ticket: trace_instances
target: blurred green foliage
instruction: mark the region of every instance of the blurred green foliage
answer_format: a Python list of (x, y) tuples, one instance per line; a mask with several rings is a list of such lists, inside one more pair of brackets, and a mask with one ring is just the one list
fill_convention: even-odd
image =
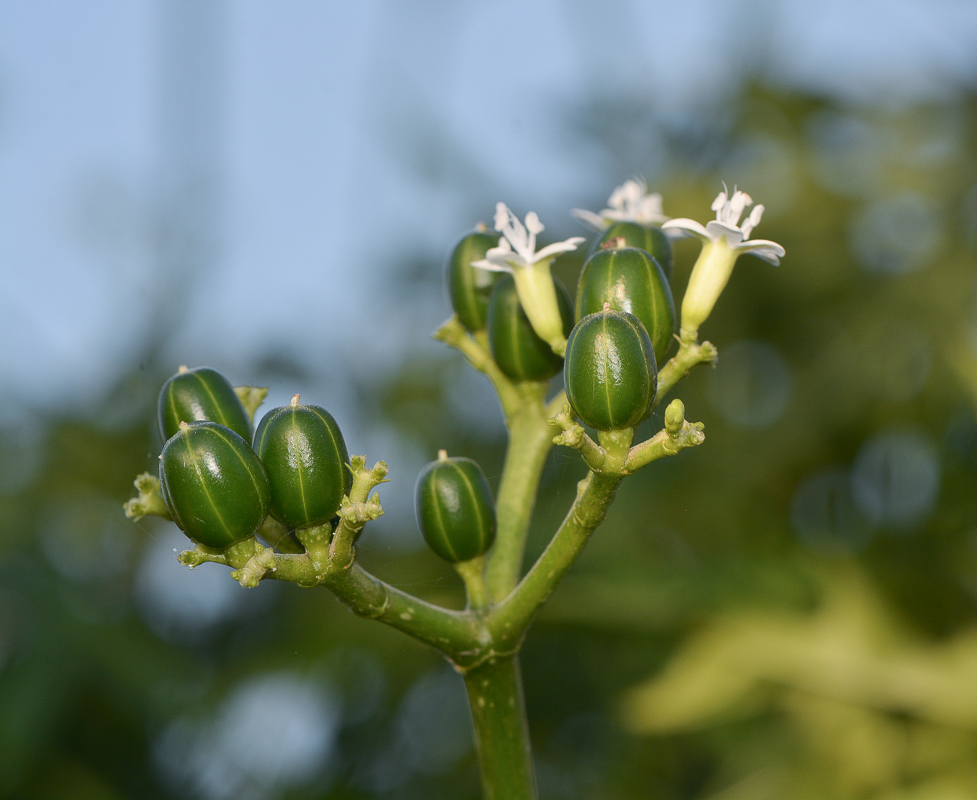
[[(608, 519), (530, 633), (522, 660), (542, 798), (960, 798), (977, 796), (977, 701), (970, 676), (977, 673), (974, 621), (977, 596), (977, 268), (977, 99), (894, 110), (840, 107), (819, 99), (751, 87), (726, 122), (664, 132), (673, 170), (650, 187), (664, 194), (666, 214), (704, 220), (722, 179), (745, 190), (768, 208), (756, 236), (781, 242), (788, 252), (780, 269), (745, 256), (701, 334), (720, 348), (719, 368), (696, 372), (678, 388), (690, 419), (706, 423), (706, 446), (656, 464), (626, 482)], [(127, 522), (120, 511), (135, 474), (154, 467), (158, 444), (151, 434), (155, 396), (172, 364), (129, 375), (91, 418), (46, 417), (29, 428), (3, 430), (0, 444), (0, 796), (24, 798), (477, 797), (478, 783), (461, 681), (431, 652), (392, 630), (353, 617), (324, 591), (269, 585), (245, 593), (216, 565), (181, 574), (171, 550), (183, 546), (171, 525)], [(487, 433), (463, 407), (472, 385), (454, 355), (413, 357), (395, 373), (357, 384), (361, 412), (431, 454), (439, 448), (474, 457), (497, 482), (504, 446), (501, 429)], [(359, 548), (363, 563), (382, 577), (436, 602), (461, 603), (458, 579), (429, 551), (396, 548), (367, 530)], [(530, 557), (541, 551), (565, 511), (583, 469), (575, 453), (553, 454), (534, 519)], [(611, 103), (579, 108), (576, 132), (613, 153), (617, 120)], [(415, 291), (441, 292), (439, 256), (404, 272)], [(699, 245), (678, 244), (673, 284), (678, 302)], [(626, 175), (612, 175), (593, 191), (594, 209)], [(556, 266), (570, 286), (581, 263), (568, 255)], [(258, 364), (235, 382), (259, 383), (270, 371)], [(413, 483), (390, 458), (393, 480)], [(661, 427), (661, 411), (644, 428)]]

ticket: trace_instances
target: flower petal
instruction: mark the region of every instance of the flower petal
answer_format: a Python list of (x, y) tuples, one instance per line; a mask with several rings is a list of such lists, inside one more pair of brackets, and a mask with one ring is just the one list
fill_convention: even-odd
[(735, 248), (744, 238), (742, 230), (734, 224), (730, 224), (719, 220), (712, 220), (707, 223), (705, 227), (707, 234), (712, 241), (718, 241), (725, 237), (728, 245)]
[(736, 247), (737, 251), (741, 253), (749, 253), (769, 262), (775, 266), (779, 266), (781, 257), (785, 256), (785, 249), (778, 243), (768, 240), (749, 240), (743, 242)]
[(535, 254), (533, 261), (535, 263), (563, 252), (567, 252), (575, 250), (579, 244), (585, 241), (585, 237), (571, 237), (570, 239), (560, 242), (548, 245)]
[(514, 271), (510, 265), (506, 263), (497, 263), (486, 258), (478, 261), (471, 262), (471, 266), (489, 271), (498, 272), (504, 272), (513, 273)]
[(578, 209), (572, 209), (570, 213), (581, 222), (588, 227), (597, 232), (602, 232), (611, 225), (604, 217), (588, 210)]
[(674, 231), (680, 232), (676, 235), (683, 236), (692, 235), (706, 241), (712, 241), (705, 227), (695, 220), (684, 218), (667, 220), (661, 227), (663, 231), (667, 232), (669, 236), (675, 236)]

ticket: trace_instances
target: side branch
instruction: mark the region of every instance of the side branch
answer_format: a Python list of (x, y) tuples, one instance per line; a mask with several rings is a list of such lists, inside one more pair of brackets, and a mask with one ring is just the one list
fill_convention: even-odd
[(576, 498), (561, 526), (539, 559), (519, 584), (486, 618), (486, 623), (492, 635), (497, 653), (516, 649), (524, 633), (542, 606), (570, 568), (586, 544), (593, 532), (604, 519), (622, 478), (622, 474), (590, 472), (578, 485)]
[(715, 364), (718, 357), (718, 351), (712, 343), (708, 342), (699, 343), (693, 338), (682, 337), (680, 341), (680, 348), (676, 355), (667, 362), (665, 366), (660, 369), (658, 375), (658, 389), (655, 403), (656, 407), (670, 390), (696, 366), (704, 363)]
[(682, 400), (674, 399), (665, 410), (665, 429), (649, 439), (631, 448), (625, 461), (624, 468), (627, 473), (632, 473), (651, 462), (660, 458), (673, 455), (688, 447), (696, 446), (703, 443), (705, 438), (703, 422), (691, 423), (684, 419), (685, 409)]
[(488, 641), (485, 632), (474, 614), (442, 608), (409, 595), (377, 578), (356, 564), (347, 567), (331, 566), (319, 571), (309, 555), (278, 554), (257, 544), (250, 550), (218, 552), (198, 545), (196, 549), (183, 552), (179, 559), (182, 564), (192, 568), (208, 561), (234, 567), (239, 580), (250, 576), (291, 582), (306, 587), (321, 585), (328, 588), (357, 615), (382, 621), (455, 658), (462, 658), (480, 649), (480, 644)]
[(523, 401), (514, 383), (498, 368), (487, 347), (487, 341), (478, 341), (469, 334), (456, 317), (452, 316), (436, 330), (432, 337), (454, 348), (463, 354), (470, 365), (487, 376), (493, 384), (502, 405), (506, 419), (519, 411)]

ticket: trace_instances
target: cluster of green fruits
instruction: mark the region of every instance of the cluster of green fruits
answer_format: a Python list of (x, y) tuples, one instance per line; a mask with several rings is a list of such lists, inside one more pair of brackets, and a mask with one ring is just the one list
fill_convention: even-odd
[(596, 430), (607, 431), (634, 427), (649, 413), (657, 393), (657, 365), (665, 359), (677, 333), (675, 307), (669, 283), (673, 254), (668, 237), (658, 228), (635, 222), (616, 222), (595, 239), (580, 275), (574, 307), (564, 286), (553, 278), (568, 343), (564, 358), (535, 332), (520, 304), (513, 276), (471, 267), (472, 262), (481, 259), (498, 243), (498, 236), (485, 231), (473, 231), (459, 240), (447, 262), (447, 279), (451, 302), (459, 322), (472, 334), (486, 332), (491, 353), (500, 370), (513, 381), (546, 381), (563, 370), (568, 401), (579, 419)]
[[(269, 515), (289, 531), (299, 531), (327, 524), (335, 528), (338, 510), (351, 487), (350, 457), (341, 431), (331, 413), (318, 406), (301, 404), (296, 394), (289, 405), (269, 410), (252, 432), (252, 420), (234, 388), (218, 371), (205, 367), (191, 369), (183, 367), (165, 383), (158, 400), (158, 425), (165, 444), (159, 458), (160, 489), (171, 518), (196, 544), (223, 550), (257, 533)], [(477, 464), (469, 459), (449, 458), (443, 454), (423, 470), (417, 484), (417, 514), (427, 542), (437, 554), (452, 562), (466, 561), (487, 551), (495, 537), (494, 507), (488, 483)]]
[[(563, 369), (569, 403), (581, 421), (603, 432), (634, 427), (650, 412), (657, 390), (657, 363), (666, 356), (675, 332), (675, 310), (668, 279), (672, 261), (669, 240), (658, 228), (625, 221), (614, 225), (595, 241), (580, 277), (574, 312), (566, 288), (556, 284), (568, 343), (564, 359), (536, 334), (521, 306), (512, 277), (472, 267), (499, 239), (483, 230), (465, 235), (448, 258), (447, 277), (451, 302), (460, 323), (473, 334), (486, 336), (497, 367), (514, 382), (547, 381)], [(334, 528), (352, 481), (347, 448), (340, 427), (330, 413), (319, 406), (302, 404), (296, 394), (289, 405), (269, 410), (253, 430), (251, 416), (233, 386), (213, 368), (181, 369), (164, 384), (158, 402), (158, 426), (165, 443), (159, 459), (160, 492), (172, 519), (196, 544), (222, 550), (257, 534), (269, 516), (286, 530), (297, 532), (326, 525)], [(420, 472), (415, 491), (417, 520), (426, 541), (436, 554), (452, 563), (465, 562), (485, 554), (495, 539), (496, 519), (491, 490), (480, 467), (468, 458), (450, 458), (443, 452)]]

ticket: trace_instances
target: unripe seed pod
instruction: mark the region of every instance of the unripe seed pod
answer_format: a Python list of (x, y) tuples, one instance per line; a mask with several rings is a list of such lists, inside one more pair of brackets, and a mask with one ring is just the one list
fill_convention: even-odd
[(602, 431), (620, 430), (636, 426), (651, 409), (657, 390), (657, 368), (651, 343), (642, 323), (633, 315), (612, 310), (607, 305), (603, 311), (584, 317), (573, 330), (568, 341), (564, 377), (568, 401), (577, 415), (585, 424)]
[(604, 245), (618, 238), (623, 238), (625, 246), (642, 249), (657, 260), (667, 279), (671, 278), (673, 266), (673, 253), (671, 243), (668, 237), (660, 228), (631, 221), (621, 221), (612, 224), (593, 242), (588, 257), (600, 251)]
[(597, 252), (585, 263), (577, 286), (576, 315), (578, 319), (601, 310), (605, 302), (614, 310), (632, 314), (641, 320), (652, 342), (657, 363), (663, 363), (676, 334), (676, 314), (672, 295), (668, 281), (658, 263), (643, 250), (631, 247), (608, 249)]
[(342, 434), (334, 418), (323, 408), (312, 405), (299, 405), (299, 395), (295, 395), (290, 405), (270, 410), (262, 419), (255, 434), (254, 449), (266, 469), (271, 487), (271, 515), (289, 529), (302, 528), (325, 523), (335, 515), (345, 494), (351, 490), (352, 476), (348, 467), (349, 457)]
[(467, 561), (487, 552), (494, 542), (496, 531), (496, 515), (490, 487), (479, 465), (469, 458), (448, 458), (446, 452), (441, 450), (438, 460), (427, 465), (420, 473), (415, 488), (415, 507), (418, 524), (427, 543), (438, 556), (452, 563)]
[[(492, 355), (502, 372), (515, 381), (544, 381), (559, 373), (564, 360), (553, 351), (551, 345), (538, 336), (520, 304), (514, 280), (511, 275), (504, 274), (493, 290), (488, 309), (488, 334)], [(562, 284), (554, 280), (557, 291), (557, 299), (564, 328), (564, 336), (568, 336), (573, 326), (573, 312), (568, 292)]]
[(472, 333), (486, 328), (489, 299), (492, 289), (503, 273), (472, 267), (472, 262), (484, 259), (488, 250), (498, 245), (499, 235), (477, 230), (462, 237), (454, 247), (446, 262), (445, 274), (451, 305), (462, 325)]
[(164, 443), (177, 433), (181, 422), (210, 421), (231, 429), (249, 443), (252, 437), (252, 423), (248, 414), (230, 383), (218, 372), (208, 367), (200, 367), (191, 369), (181, 366), (178, 372), (165, 383), (158, 398), (158, 414), (157, 419), (160, 433)]
[(161, 453), (159, 473), (163, 496), (174, 521), (192, 540), (209, 547), (225, 548), (254, 534), (267, 517), (270, 501), (270, 486), (264, 468), (248, 443), (232, 430), (213, 422), (181, 423), (178, 432), (166, 442)]

